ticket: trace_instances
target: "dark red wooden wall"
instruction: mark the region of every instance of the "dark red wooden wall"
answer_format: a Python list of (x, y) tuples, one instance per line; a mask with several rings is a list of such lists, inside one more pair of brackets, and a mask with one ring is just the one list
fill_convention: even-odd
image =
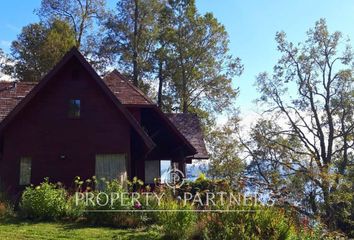
[[(87, 179), (95, 174), (95, 154), (126, 153), (129, 164), (130, 154), (130, 135), (131, 129), (129, 123), (91, 77), (74, 57), (63, 68), (16, 117), (5, 130), (3, 137), (3, 155), (0, 164), (0, 175), (5, 187), (18, 188), (20, 163), (20, 157), (32, 157), (32, 183), (39, 184), (45, 177), (49, 177), (51, 181), (61, 181), (67, 186), (71, 185), (75, 176), (79, 176)], [(70, 119), (67, 114), (70, 99), (81, 99), (81, 117), (77, 119)], [(65, 159), (60, 158), (63, 154)]]

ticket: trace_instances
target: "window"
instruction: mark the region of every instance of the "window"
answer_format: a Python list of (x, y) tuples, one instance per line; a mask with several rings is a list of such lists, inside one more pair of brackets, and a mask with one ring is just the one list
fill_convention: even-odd
[[(95, 174), (97, 179), (100, 180), (101, 178), (105, 178), (107, 180), (118, 179), (122, 183), (127, 180), (126, 158), (124, 154), (98, 154), (100, 155), (96, 155), (96, 161)], [(102, 189), (102, 186), (98, 186), (99, 189)]]
[(19, 184), (22, 185), (29, 185), (31, 180), (31, 158), (25, 157), (24, 157), (20, 159), (20, 179)]
[(81, 104), (80, 100), (70, 100), (69, 105), (68, 117), (71, 118), (79, 118), (80, 116)]
[(150, 184), (154, 183), (154, 179), (156, 178), (160, 178), (161, 175), (160, 170), (160, 161), (158, 160), (154, 161), (145, 161), (145, 183)]
[(171, 178), (171, 176), (172, 162), (171, 160), (161, 160), (160, 165), (161, 183), (163, 183), (170, 182)]

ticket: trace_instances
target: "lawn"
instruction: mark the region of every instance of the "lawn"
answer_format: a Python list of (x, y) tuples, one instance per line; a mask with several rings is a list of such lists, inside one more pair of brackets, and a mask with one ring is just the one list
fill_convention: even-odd
[(100, 227), (95, 227), (73, 223), (38, 223), (27, 221), (21, 221), (12, 219), (2, 220), (0, 218), (0, 239), (4, 240), (41, 239), (60, 239), (91, 240), (101, 239), (105, 240), (112, 239), (116, 240), (135, 239), (161, 239), (161, 236), (157, 233), (152, 231), (131, 229), (124, 230), (120, 229)]

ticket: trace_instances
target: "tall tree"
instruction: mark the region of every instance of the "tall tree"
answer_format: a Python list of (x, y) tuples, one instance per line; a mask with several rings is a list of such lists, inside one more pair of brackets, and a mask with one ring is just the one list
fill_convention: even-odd
[(109, 54), (113, 63), (118, 59), (118, 63), (124, 72), (131, 77), (135, 86), (143, 87), (143, 78), (152, 73), (152, 59), (156, 43), (156, 34), (158, 25), (156, 21), (160, 6), (161, 6), (157, 0), (120, 0), (117, 5), (116, 12), (110, 16), (104, 24), (107, 29), (107, 34), (103, 42), (102, 47), (103, 51)]
[(47, 23), (51, 23), (55, 19), (59, 19), (66, 22), (71, 26), (75, 33), (76, 47), (80, 48), (83, 44), (86, 36), (93, 32), (93, 28), (95, 21), (103, 17), (105, 13), (105, 0), (42, 0), (40, 8), (35, 11), (40, 18), (42, 22)]
[[(282, 55), (275, 68), (272, 76), (262, 72), (257, 78), (257, 84), (262, 96), (259, 101), (269, 105), (269, 111), (273, 121), (278, 123), (277, 127), (267, 128), (259, 134), (257, 142), (262, 141), (263, 149), (267, 149), (269, 154), (272, 154), (272, 162), (280, 165), (291, 174), (307, 180), (300, 184), (304, 191), (309, 191), (307, 200), (303, 198), (297, 198), (298, 202), (306, 202), (311, 205), (311, 209), (301, 209), (309, 214), (319, 215), (329, 227), (334, 228), (338, 227), (338, 220), (333, 205), (333, 197), (341, 187), (348, 172), (348, 167), (353, 164), (352, 156), (353, 150), (353, 130), (354, 126), (352, 110), (354, 106), (353, 71), (353, 56), (350, 46), (342, 46), (342, 36), (340, 32), (329, 33), (325, 20), (322, 19), (316, 23), (315, 27), (307, 32), (308, 39), (304, 43), (294, 44), (287, 41), (284, 31), (277, 33), (276, 38), (278, 49)], [(255, 148), (249, 149), (255, 161), (259, 149), (256, 143)], [(285, 151), (275, 157), (274, 152), (277, 148)]]
[(197, 12), (194, 0), (184, 0), (182, 1), (169, 1), (168, 7), (171, 9), (173, 18), (173, 31), (171, 35), (172, 53), (169, 64), (170, 71), (176, 98), (180, 111), (187, 112), (193, 109), (202, 109), (208, 112), (220, 112), (231, 105), (237, 95), (237, 91), (232, 86), (232, 78), (241, 74), (243, 68), (238, 58), (235, 58), (230, 55), (228, 46), (229, 40), (226, 30), (210, 12), (202, 16)]
[(75, 45), (75, 36), (71, 27), (65, 22), (59, 20), (55, 20), (48, 27), (40, 23), (32, 24), (24, 27), (17, 40), (12, 42), (11, 51), (12, 58), (15, 63), (14, 66), (7, 69), (7, 72), (12, 74), (16, 78), (22, 81), (39, 81), (62, 57), (67, 51)]

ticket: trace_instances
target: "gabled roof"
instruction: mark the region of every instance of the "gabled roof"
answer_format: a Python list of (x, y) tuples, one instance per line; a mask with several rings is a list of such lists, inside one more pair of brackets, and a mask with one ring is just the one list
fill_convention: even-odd
[(207, 159), (209, 158), (208, 153), (205, 146), (202, 130), (200, 125), (200, 121), (197, 115), (189, 113), (168, 113), (167, 116), (171, 121), (184, 136), (194, 147), (197, 151), (197, 154), (190, 158), (197, 159)]
[[(36, 85), (31, 89), (27, 89), (27, 91), (27, 95), (24, 97), (20, 96), (26, 92), (26, 91), (21, 91), (13, 90), (12, 95), (11, 92), (2, 95), (0, 91), (0, 99), (4, 96), (12, 96), (9, 107), (8, 106), (4, 107), (5, 111), (12, 109), (8, 113), (2, 120), (0, 124), (0, 131), (2, 131), (7, 125), (41, 90), (58, 72), (71, 58), (76, 58), (92, 77), (96, 81), (98, 85), (104, 92), (112, 101), (115, 105), (122, 113), (133, 128), (143, 140), (149, 152), (151, 150), (155, 147), (154, 143), (151, 139), (142, 128), (136, 120), (122, 104), (116, 96), (112, 92), (98, 75), (95, 71), (76, 48), (72, 48), (52, 70)], [(16, 106), (11, 105), (15, 102), (13, 98), (22, 98), (23, 99), (19, 99)], [(23, 87), (23, 84), (18, 85)]]
[(147, 97), (144, 94), (141, 90), (136, 87), (127, 79), (120, 73), (116, 70), (113, 70), (113, 71), (106, 75), (103, 79), (104, 80), (106, 84), (120, 101), (125, 105), (139, 105), (154, 106), (155, 104)]

